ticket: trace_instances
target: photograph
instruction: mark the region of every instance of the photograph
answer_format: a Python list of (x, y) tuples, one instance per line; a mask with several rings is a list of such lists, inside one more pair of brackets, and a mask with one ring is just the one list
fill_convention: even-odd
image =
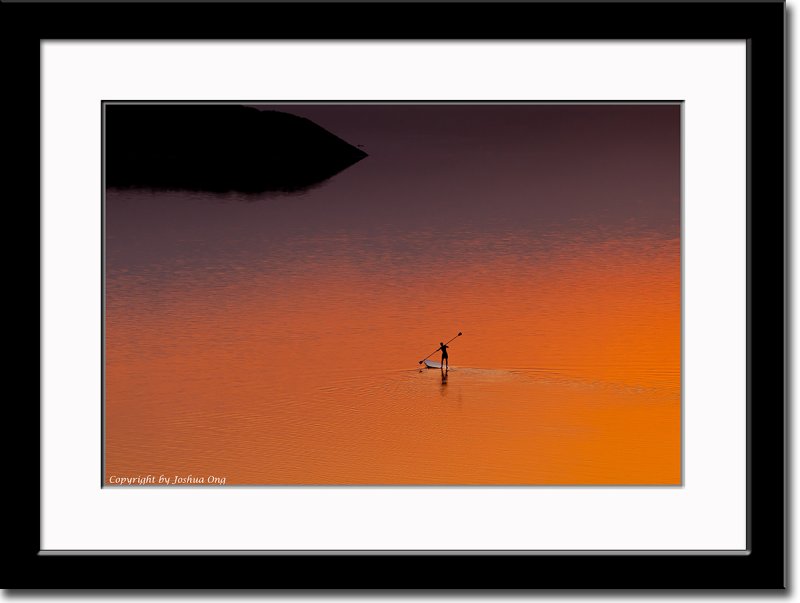
[(682, 486), (682, 102), (656, 102), (125, 102), (103, 103), (103, 486)]
[[(40, 301), (40, 404), (18, 406), (22, 448), (9, 480), (16, 486), (9, 575), (31, 577), (35, 589), (12, 589), (11, 599), (66, 587), (78, 597), (114, 596), (120, 576), (136, 575), (150, 597), (294, 596), (331, 589), (346, 597), (406, 591), (418, 597), (544, 593), (624, 593), (786, 590), (792, 574), (790, 504), (790, 355), (791, 173), (789, 86), (791, 12), (783, 0), (696, 2), (326, 3), (231, 2), (175, 7), (94, 2), (40, 5), (25, 0), (0, 4), (10, 56), (9, 89), (36, 93), (38, 103), (16, 103), (17, 122), (39, 126), (7, 129), (8, 181), (24, 201), (38, 185)], [(206, 582), (183, 590), (183, 567)], [(104, 567), (88, 591), (84, 568)]]

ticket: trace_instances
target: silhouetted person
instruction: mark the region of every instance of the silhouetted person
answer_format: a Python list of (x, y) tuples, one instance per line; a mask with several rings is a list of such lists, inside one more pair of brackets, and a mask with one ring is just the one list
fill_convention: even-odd
[(441, 365), (443, 369), (449, 369), (448, 355), (447, 350), (450, 347), (442, 342), (440, 342), (440, 348), (439, 348), (442, 352), (441, 361)]

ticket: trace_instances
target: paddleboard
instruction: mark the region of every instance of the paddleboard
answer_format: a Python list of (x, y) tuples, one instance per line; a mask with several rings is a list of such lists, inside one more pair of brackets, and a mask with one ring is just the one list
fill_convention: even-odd
[(427, 368), (434, 368), (441, 369), (443, 365), (439, 362), (437, 362), (429, 360), (424, 360), (424, 363)]

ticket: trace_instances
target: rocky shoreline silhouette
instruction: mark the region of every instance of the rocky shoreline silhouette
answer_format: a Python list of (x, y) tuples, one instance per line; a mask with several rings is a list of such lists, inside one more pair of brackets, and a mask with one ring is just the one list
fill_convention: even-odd
[(307, 119), (288, 113), (234, 105), (126, 104), (105, 104), (105, 182), (108, 187), (139, 187), (254, 192), (298, 192), (317, 185), (366, 157), (368, 154)]

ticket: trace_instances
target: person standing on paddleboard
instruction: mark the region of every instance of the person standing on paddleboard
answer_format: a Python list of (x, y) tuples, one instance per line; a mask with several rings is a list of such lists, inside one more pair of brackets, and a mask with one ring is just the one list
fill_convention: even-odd
[(449, 369), (448, 354), (447, 350), (450, 346), (446, 345), (442, 342), (440, 342), (440, 350), (442, 351), (441, 364), (442, 369)]

